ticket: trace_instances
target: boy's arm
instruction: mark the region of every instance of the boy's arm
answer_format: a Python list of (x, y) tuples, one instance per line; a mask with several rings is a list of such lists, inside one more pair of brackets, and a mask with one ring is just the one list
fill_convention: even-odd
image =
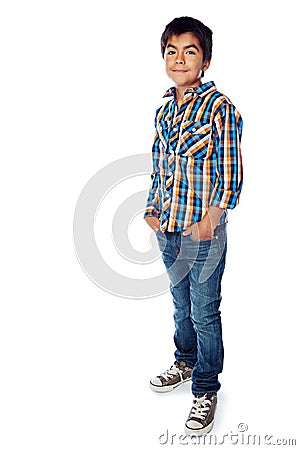
[(194, 238), (203, 240), (212, 238), (214, 229), (218, 224), (221, 217), (225, 209), (233, 209), (238, 203), (243, 181), (241, 149), (240, 145), (241, 141), (243, 121), (240, 115), (232, 104), (226, 104), (216, 117), (215, 121), (216, 133), (217, 177), (213, 191), (210, 199), (208, 211), (200, 222), (194, 224), (184, 232), (185, 235), (192, 233)]
[(147, 200), (144, 215), (144, 217), (149, 226), (156, 231), (159, 229), (160, 206), (159, 187), (159, 157), (160, 153), (159, 144), (159, 137), (157, 131), (156, 132), (152, 149), (152, 162), (153, 170), (151, 174), (151, 181)]
[(222, 109), (215, 119), (217, 152), (217, 177), (210, 201), (210, 205), (224, 209), (233, 209), (238, 203), (242, 187), (243, 179), (241, 148), (241, 142), (243, 122), (241, 116), (232, 104), (228, 103)]

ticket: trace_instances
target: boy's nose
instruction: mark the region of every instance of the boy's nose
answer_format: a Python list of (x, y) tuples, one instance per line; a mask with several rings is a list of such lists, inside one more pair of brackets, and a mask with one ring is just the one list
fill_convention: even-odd
[(184, 62), (184, 57), (182, 55), (178, 55), (176, 59), (176, 64), (184, 64), (185, 60)]

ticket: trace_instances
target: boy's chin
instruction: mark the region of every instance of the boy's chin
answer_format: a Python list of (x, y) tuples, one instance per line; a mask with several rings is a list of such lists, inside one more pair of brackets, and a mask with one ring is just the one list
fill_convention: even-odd
[(194, 87), (198, 86), (202, 84), (201, 78), (194, 80), (181, 80), (177, 78), (179, 77), (171, 77), (170, 75), (170, 78), (173, 82), (175, 85), (175, 87), (182, 88)]
[(171, 81), (172, 80), (176, 87), (188, 87), (190, 85), (188, 81), (178, 79), (178, 77), (170, 77)]

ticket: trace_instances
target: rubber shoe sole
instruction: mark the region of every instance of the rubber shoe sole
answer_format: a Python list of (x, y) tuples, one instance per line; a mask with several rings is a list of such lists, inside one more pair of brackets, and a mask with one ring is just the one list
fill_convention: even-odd
[(200, 436), (209, 433), (212, 429), (214, 425), (214, 421), (212, 421), (209, 425), (201, 429), (192, 429), (185, 425), (185, 430), (184, 428), (185, 434), (190, 435), (195, 435)]
[(188, 381), (191, 381), (191, 378), (187, 378), (187, 379), (179, 381), (178, 383), (172, 385), (166, 386), (159, 386), (155, 385), (150, 382), (149, 385), (149, 386), (153, 391), (161, 393), (168, 392), (172, 391), (173, 390), (184, 383)]

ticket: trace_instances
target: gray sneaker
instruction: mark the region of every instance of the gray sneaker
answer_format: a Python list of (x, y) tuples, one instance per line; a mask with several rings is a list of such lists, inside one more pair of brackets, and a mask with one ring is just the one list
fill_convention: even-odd
[(203, 435), (211, 431), (213, 427), (214, 421), (214, 416), (217, 404), (217, 394), (213, 393), (214, 394), (206, 394), (201, 397), (194, 397), (193, 404), (188, 418), (185, 424), (185, 433), (190, 435), (192, 434), (199, 435)]
[(175, 361), (173, 365), (166, 371), (158, 376), (151, 379), (149, 385), (152, 390), (158, 392), (166, 392), (170, 391), (174, 389), (183, 383), (191, 380), (192, 372), (192, 368), (188, 367), (184, 361)]

